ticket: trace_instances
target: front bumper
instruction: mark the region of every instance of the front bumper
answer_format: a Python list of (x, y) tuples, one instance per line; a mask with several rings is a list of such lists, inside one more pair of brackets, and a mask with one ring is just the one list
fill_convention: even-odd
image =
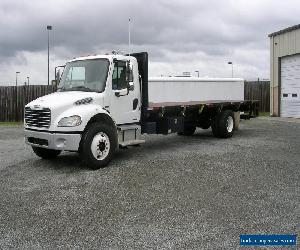
[(71, 133), (73, 134), (67, 134), (51, 132), (47, 132), (35, 131), (26, 129), (24, 130), (25, 136), (25, 142), (30, 145), (33, 146), (57, 150), (74, 151), (78, 151), (79, 145), (81, 138), (81, 134)]

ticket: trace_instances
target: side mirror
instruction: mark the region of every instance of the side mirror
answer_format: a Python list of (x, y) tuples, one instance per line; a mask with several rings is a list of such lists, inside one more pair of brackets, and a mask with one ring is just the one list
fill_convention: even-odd
[(57, 81), (57, 85), (58, 84), (61, 78), (61, 69), (62, 71), (65, 67), (65, 65), (60, 65), (62, 66), (56, 66), (55, 69), (55, 80)]
[(58, 70), (55, 77), (56, 77), (57, 83), (58, 83), (61, 77), (61, 73), (60, 70)]
[(125, 88), (126, 89), (117, 90), (113, 92), (115, 92), (115, 96), (119, 97), (122, 96), (128, 95), (129, 90)]
[(57, 86), (58, 85), (58, 81), (56, 80), (52, 80), (51, 83), (53, 86)]
[(133, 82), (129, 82), (128, 86), (128, 90), (131, 91), (135, 90), (134, 89), (134, 83)]
[(132, 82), (133, 81), (132, 66), (130, 65), (130, 61), (127, 61), (126, 66), (126, 78), (128, 82)]

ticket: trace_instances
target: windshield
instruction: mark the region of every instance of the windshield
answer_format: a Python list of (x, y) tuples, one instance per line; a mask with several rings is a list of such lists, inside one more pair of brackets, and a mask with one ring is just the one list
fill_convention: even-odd
[(108, 72), (109, 62), (107, 59), (95, 59), (91, 60), (74, 61), (67, 64), (61, 78), (58, 88), (59, 91), (84, 91), (103, 92), (105, 88), (105, 84)]

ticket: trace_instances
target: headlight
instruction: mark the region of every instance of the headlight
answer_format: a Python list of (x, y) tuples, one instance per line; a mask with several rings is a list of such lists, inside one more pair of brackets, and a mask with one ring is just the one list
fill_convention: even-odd
[(76, 115), (68, 117), (66, 117), (62, 118), (58, 123), (58, 127), (70, 127), (79, 126), (81, 123), (81, 117)]

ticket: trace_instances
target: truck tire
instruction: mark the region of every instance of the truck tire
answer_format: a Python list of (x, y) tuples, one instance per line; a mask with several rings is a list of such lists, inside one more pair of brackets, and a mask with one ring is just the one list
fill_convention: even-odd
[(79, 151), (83, 164), (92, 169), (98, 169), (107, 166), (111, 159), (114, 153), (117, 146), (117, 140), (115, 132), (113, 127), (107, 124), (103, 123), (96, 122), (89, 125), (86, 131), (83, 135)]
[(190, 136), (193, 135), (196, 129), (196, 126), (190, 125), (184, 125), (184, 130), (182, 132), (178, 132), (178, 135)]
[(44, 159), (53, 159), (57, 157), (61, 152), (60, 150), (55, 150), (43, 148), (32, 146), (32, 148), (35, 154), (40, 157)]
[(234, 116), (233, 112), (230, 110), (225, 110), (216, 115), (212, 121), (212, 131), (214, 136), (220, 138), (228, 138), (233, 136), (235, 123)]

